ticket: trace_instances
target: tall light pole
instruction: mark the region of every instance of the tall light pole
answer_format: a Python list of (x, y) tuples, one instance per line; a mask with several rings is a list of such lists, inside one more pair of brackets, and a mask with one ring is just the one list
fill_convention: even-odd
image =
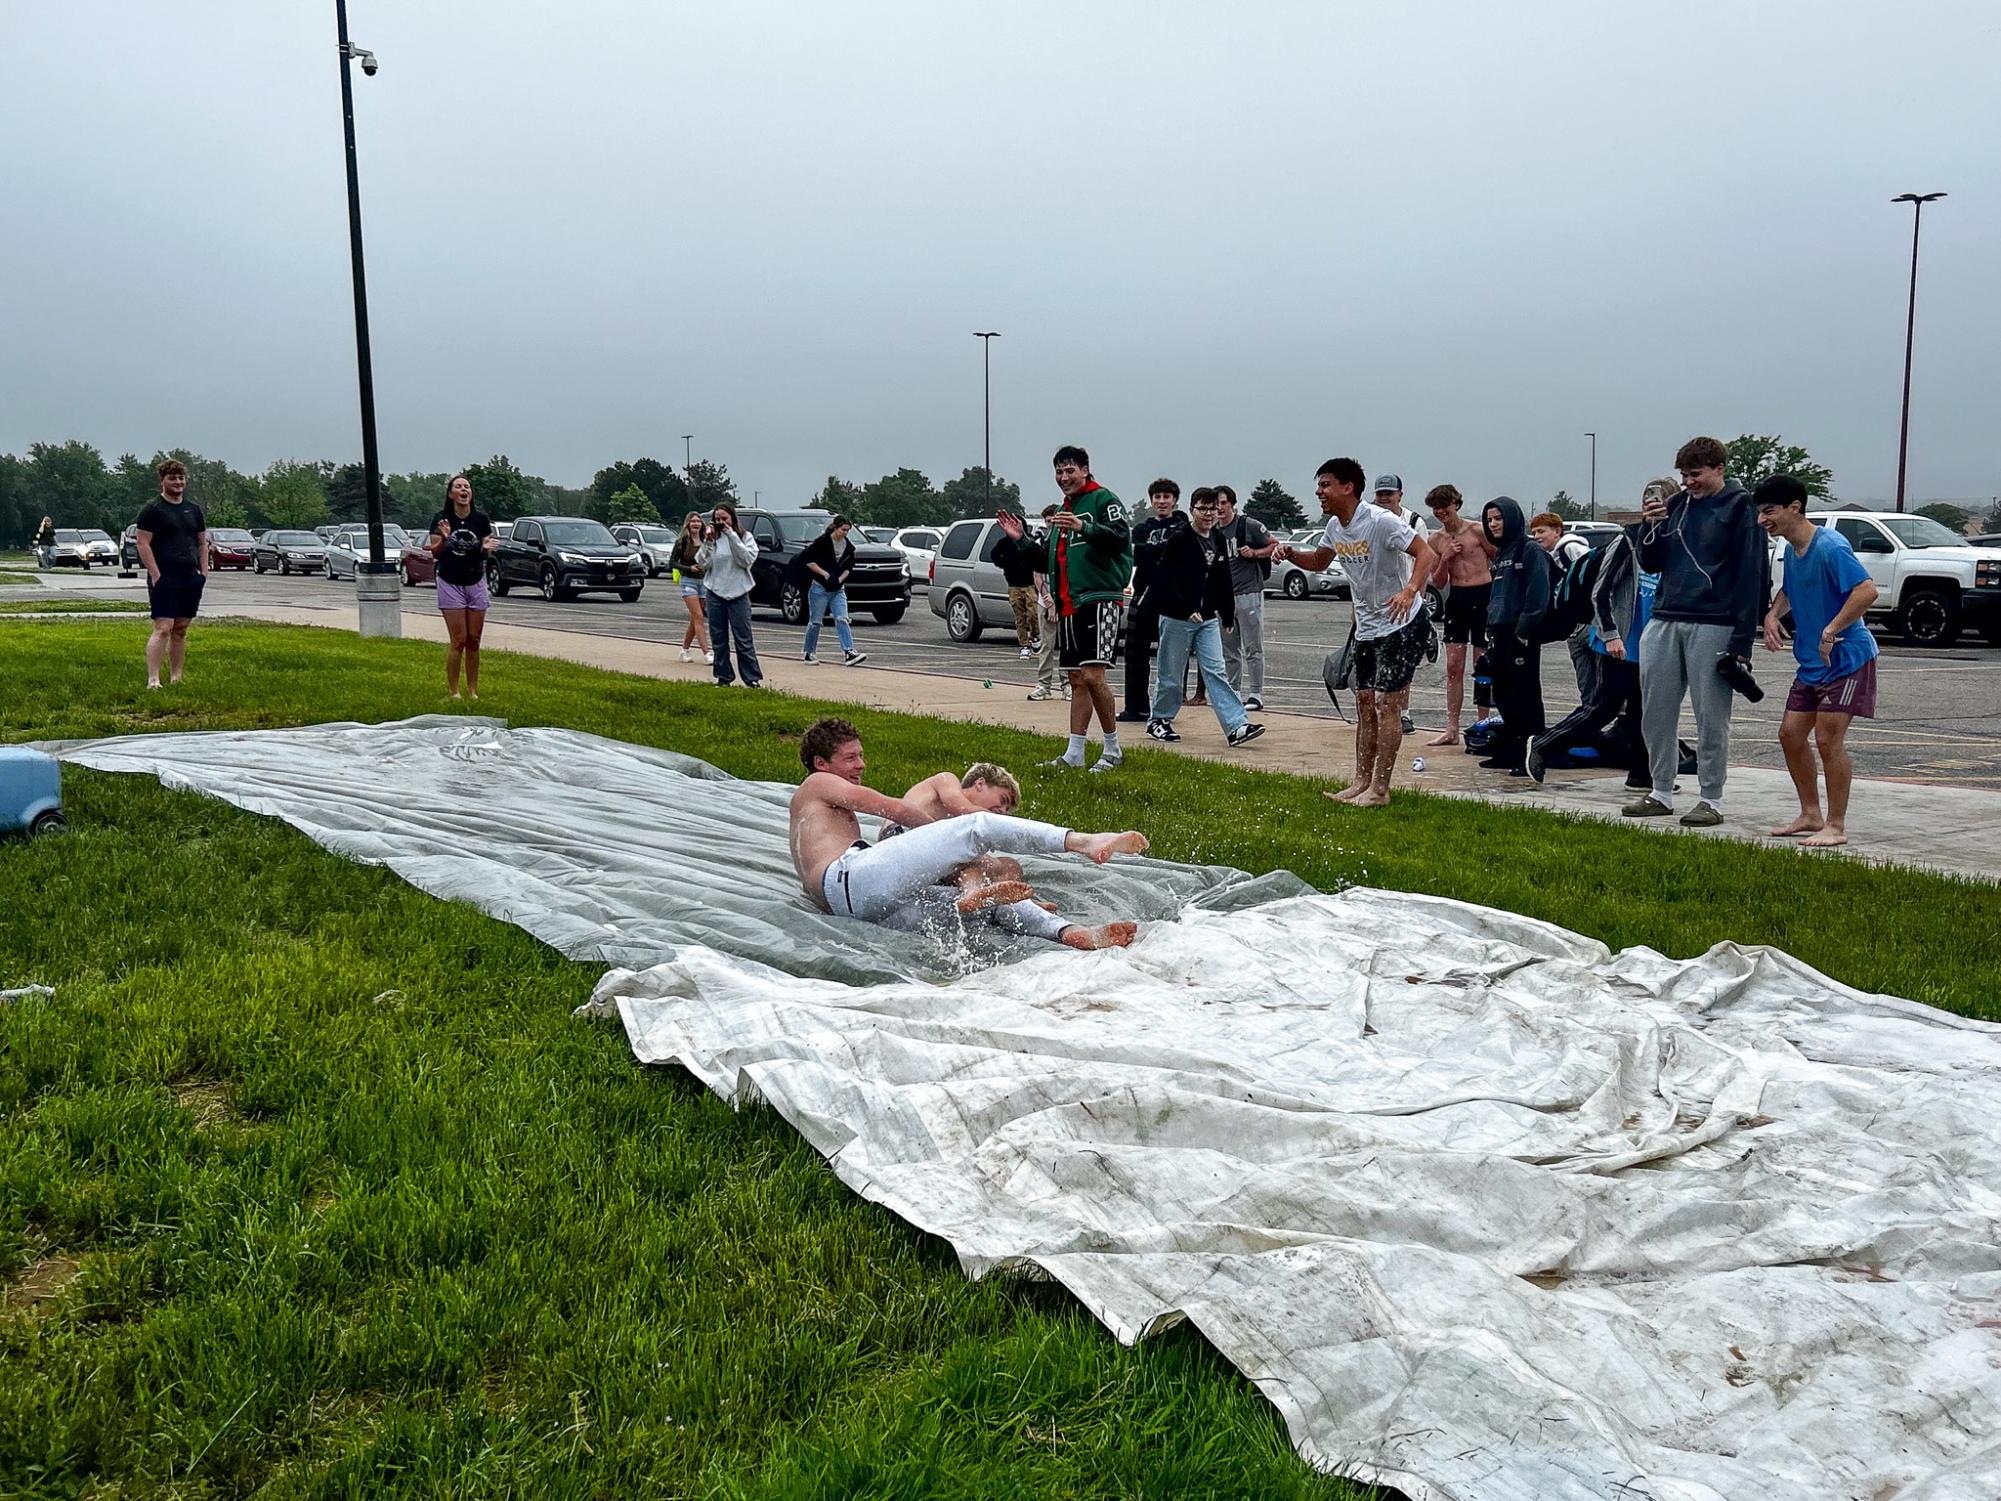
[(346, 175), (369, 555), (367, 564), (357, 564), (357, 591), (360, 633), (365, 636), (400, 636), (397, 566), (385, 561), (379, 461), (373, 391), (350, 62), (359, 60), (366, 75), (374, 76), (379, 66), (373, 52), (354, 47), (349, 40), (345, 0), (335, 0), (344, 131)]
[(691, 474), (691, 446), (692, 434), (684, 434), (684, 475)]
[(1915, 303), (1918, 260), (1918, 241), (1923, 205), (1948, 196), (1943, 191), (1925, 194), (1905, 193), (1893, 198), (1892, 203), (1911, 203), (1914, 209), (1913, 236), (1902, 404), (1896, 496), (1896, 511), (1900, 513), (1905, 510), (1906, 470), (1915, 316)]
[(1589, 500), (1590, 516), (1592, 520), (1596, 521), (1595, 482), (1596, 458), (1596, 432), (1588, 432), (1584, 434), (1590, 441), (1590, 477)]
[(984, 418), (984, 444), (983, 471), (985, 478), (985, 504), (987, 511), (991, 512), (992, 484), (991, 449), (991, 397), (990, 356), (991, 340), (1002, 335), (995, 331), (977, 332), (973, 335), (982, 341), (983, 358)]

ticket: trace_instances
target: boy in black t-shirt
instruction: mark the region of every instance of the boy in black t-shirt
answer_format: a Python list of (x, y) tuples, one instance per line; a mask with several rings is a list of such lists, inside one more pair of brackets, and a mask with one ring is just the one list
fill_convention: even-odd
[(144, 507), (136, 522), (136, 545), (147, 576), (153, 628), (146, 645), (148, 689), (159, 690), (162, 661), (168, 663), (170, 683), (179, 683), (184, 674), (187, 629), (197, 613), (207, 577), (206, 519), (199, 506), (186, 500), (187, 472), (183, 463), (168, 458), (157, 467), (161, 496)]

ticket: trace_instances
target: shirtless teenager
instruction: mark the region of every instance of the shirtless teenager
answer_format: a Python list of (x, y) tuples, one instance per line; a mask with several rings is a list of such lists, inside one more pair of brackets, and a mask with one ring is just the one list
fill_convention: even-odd
[[(926, 823), (979, 812), (1011, 815), (1020, 802), (1020, 786), (1012, 774), (995, 763), (974, 763), (961, 777), (944, 771), (920, 781), (903, 795), (902, 802), (926, 815)], [(957, 871), (952, 879), (968, 892), (997, 881), (1023, 882), (1024, 876), (1020, 863), (1007, 855), (988, 854)], [(908, 832), (901, 824), (885, 821), (880, 830), (880, 839), (886, 839)]]
[[(1137, 924), (1126, 920), (1093, 927), (1069, 923), (1032, 901), (1032, 889), (1020, 881), (995, 881), (966, 889), (955, 883), (957, 872), (991, 854), (1079, 853), (1101, 865), (1119, 853), (1141, 854), (1148, 842), (1139, 832), (1085, 834), (985, 810), (935, 820), (925, 807), (862, 786), (865, 764), (858, 730), (846, 720), (831, 718), (815, 722), (800, 740), (800, 757), (808, 773), (791, 802), (789, 825), (790, 850), (806, 896), (827, 912), (913, 932), (954, 922), (959, 915), (982, 912), (997, 926), (1084, 950), (1129, 945), (1137, 935)], [(903, 825), (908, 832), (872, 846), (860, 838), (858, 815), (866, 813)]]
[(1477, 525), (1460, 515), (1463, 498), (1456, 486), (1441, 483), (1425, 496), (1439, 527), (1431, 545), (1440, 558), (1431, 580), (1436, 587), (1450, 586), (1443, 613), (1442, 633), (1446, 648), (1446, 695), (1448, 725), (1426, 744), (1433, 747), (1459, 745), (1468, 646), (1483, 650), (1487, 644), (1485, 617), (1492, 586), (1491, 560), (1495, 548)]

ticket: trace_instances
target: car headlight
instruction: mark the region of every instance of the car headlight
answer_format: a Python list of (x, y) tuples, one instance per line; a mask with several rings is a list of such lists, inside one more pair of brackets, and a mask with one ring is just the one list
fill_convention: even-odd
[(558, 557), (561, 562), (573, 565), (582, 565), (587, 563), (588, 559), (579, 555), (564, 551), (559, 551)]
[(1994, 560), (1980, 560), (1976, 565), (1976, 586), (1986, 587), (2001, 586), (2001, 559)]

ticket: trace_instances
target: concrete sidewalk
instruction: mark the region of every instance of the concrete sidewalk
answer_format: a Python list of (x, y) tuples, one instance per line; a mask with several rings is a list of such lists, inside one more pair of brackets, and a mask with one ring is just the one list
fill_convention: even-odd
[[(1908, 865), (1985, 881), (2001, 881), (2001, 792), (1857, 778), (1845, 851), (1800, 851), (1801, 858), (1858, 858), (1875, 863)], [(851, 668), (768, 656), (763, 659), (766, 685), (779, 691), (877, 709), (995, 724), (1049, 735), (1054, 755), (1067, 731), (1068, 703), (1027, 701), (1018, 685), (988, 687), (979, 679), (871, 667)], [(1482, 800), (1498, 806), (1529, 806), (1623, 823), (1618, 809), (1630, 799), (1620, 775), (1553, 771), (1543, 788), (1485, 770), (1461, 750), (1426, 751), (1423, 730), (1405, 740), (1393, 788)], [(1352, 733), (1338, 722), (1268, 710), (1260, 716), (1267, 734), (1241, 751), (1227, 748), (1213, 713), (1191, 706), (1176, 721), (1184, 739), (1176, 746), (1158, 746), (1136, 725), (1121, 726), (1126, 745), (1342, 783), (1352, 774)], [(667, 680), (707, 682), (712, 673), (700, 662), (681, 664), (676, 650), (645, 641), (489, 622), (483, 637), (489, 647)], [(1686, 830), (1670, 819), (1627, 824), (1652, 837), (1716, 836), (1797, 849), (1795, 842), (1770, 839), (1764, 831), (1791, 819), (1798, 809), (1789, 778), (1782, 770), (1733, 765), (1725, 805), (1726, 823), (1711, 830)], [(238, 607), (221, 616), (354, 631), (358, 616), (353, 601), (330, 598), (324, 606)], [(443, 643), (447, 634), (435, 610), (412, 608), (402, 616), (405, 638)], [(505, 669), (488, 672), (486, 709), (505, 715)], [(1366, 818), (1373, 814), (1328, 805), (1329, 818)], [(90, 591), (115, 592), (108, 577)]]

